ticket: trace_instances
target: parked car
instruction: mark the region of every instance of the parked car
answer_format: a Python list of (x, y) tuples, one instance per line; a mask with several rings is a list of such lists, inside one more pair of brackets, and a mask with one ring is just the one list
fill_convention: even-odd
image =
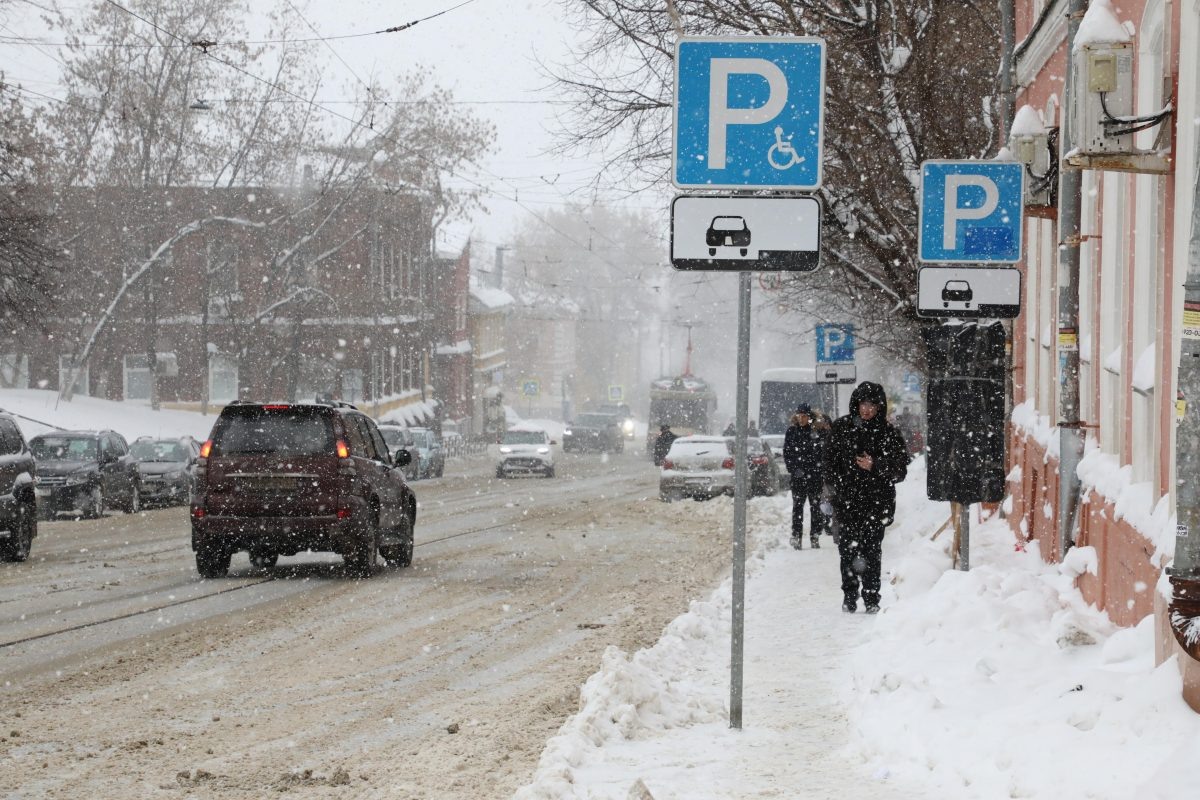
[(779, 476), (778, 486), (780, 490), (790, 490), (790, 475), (783, 457), (784, 434), (765, 434), (760, 437), (769, 447), (777, 468)]
[(563, 452), (595, 452), (618, 453), (623, 451), (624, 442), (619, 418), (611, 413), (590, 412), (581, 414), (563, 430)]
[[(676, 438), (663, 462), (660, 474), (660, 499), (668, 502), (689, 497), (699, 500), (709, 499), (721, 494), (733, 495), (735, 490), (734, 443), (731, 437), (706, 436), (697, 435)], [(758, 438), (749, 438), (746, 443), (750, 470), (750, 496), (773, 495), (778, 491), (779, 479), (778, 467), (767, 444)]]
[(30, 440), (29, 445), (37, 464), (36, 494), (39, 519), (52, 519), (59, 513), (76, 511), (86, 518), (99, 518), (110, 507), (117, 507), (129, 513), (137, 513), (141, 507), (141, 482), (137, 464), (130, 454), (126, 440), (115, 431), (67, 431), (37, 435)]
[(375, 422), (349, 404), (234, 403), (223, 409), (201, 449), (191, 510), (192, 541), (198, 572), (207, 579), (226, 575), (234, 552), (247, 551), (254, 567), (273, 568), (279, 556), (310, 550), (338, 552), (355, 575), (371, 577), (380, 554), (389, 565), (409, 566), (413, 556), (417, 502), (400, 469), (409, 459), (408, 451), (400, 449), (393, 458)]
[(548, 478), (555, 477), (555, 465), (553, 448), (556, 444), (545, 430), (528, 426), (514, 426), (504, 434), (499, 444), (496, 475), (499, 479), (518, 474), (540, 474)]
[(35, 489), (36, 473), (36, 462), (17, 425), (11, 417), (0, 415), (0, 529), (0, 560), (11, 562), (24, 562), (30, 554), (32, 541), (37, 535), (37, 513)]
[(166, 505), (187, 503), (190, 499), (194, 478), (194, 470), (199, 457), (199, 444), (190, 437), (157, 439), (152, 437), (140, 437), (130, 446), (130, 453), (136, 461), (141, 480), (141, 500), (143, 504), (159, 504)]
[(407, 481), (414, 481), (419, 479), (419, 463), (416, 457), (417, 450), (414, 438), (409, 429), (402, 426), (390, 424), (380, 424), (378, 427), (390, 451), (394, 456), (401, 448), (409, 453), (409, 460), (403, 468), (403, 472)]
[(410, 428), (415, 444), (419, 461), (418, 477), (425, 478), (442, 477), (444, 470), (445, 455), (441, 440), (434, 431), (426, 428)]

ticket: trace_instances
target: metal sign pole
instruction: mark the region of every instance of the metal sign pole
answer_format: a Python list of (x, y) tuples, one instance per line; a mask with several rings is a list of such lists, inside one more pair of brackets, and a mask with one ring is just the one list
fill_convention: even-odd
[(748, 491), (748, 461), (746, 457), (749, 381), (750, 317), (751, 313), (751, 272), (739, 272), (738, 316), (738, 333), (735, 460), (735, 490), (733, 536), (732, 589), (731, 679), (729, 723), (731, 728), (742, 729), (742, 712), (744, 645), (745, 575), (746, 541), (746, 506)]
[(960, 530), (959, 547), (957, 555), (958, 569), (964, 571), (970, 571), (970, 503), (960, 503), (956, 504), (958, 513)]

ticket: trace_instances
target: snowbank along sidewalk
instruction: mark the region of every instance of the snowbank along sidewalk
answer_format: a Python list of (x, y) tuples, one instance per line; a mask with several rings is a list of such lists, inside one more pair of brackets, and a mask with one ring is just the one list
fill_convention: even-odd
[[(1078, 548), (1063, 566), (1045, 565), (1036, 552), (1019, 552), (1004, 521), (996, 519), (972, 527), (972, 572), (950, 572), (950, 532), (930, 538), (949, 516), (948, 505), (925, 499), (923, 466), (916, 462), (898, 496), (898, 518), (885, 540), (883, 612), (875, 617), (842, 614), (836, 552), (826, 536), (822, 550), (793, 551), (789, 546), (790, 498), (753, 500), (747, 590), (744, 731), (728, 729), (730, 581), (671, 623), (655, 646), (631, 655), (610, 647), (599, 670), (581, 689), (579, 712), (548, 742), (533, 781), (515, 795), (520, 800), (539, 798), (877, 798), (1182, 798), (1195, 796), (1186, 772), (1200, 757), (1200, 719), (1181, 702), (1178, 671), (1173, 662), (1154, 667), (1151, 620), (1131, 629), (1118, 629), (1076, 593), (1072, 578), (1095, 563), (1091, 548)], [(731, 503), (721, 500), (695, 506), (697, 525), (730, 528)]]

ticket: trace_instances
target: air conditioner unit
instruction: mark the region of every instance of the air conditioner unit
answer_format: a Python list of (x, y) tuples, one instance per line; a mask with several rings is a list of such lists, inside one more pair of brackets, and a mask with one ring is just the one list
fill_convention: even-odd
[(1072, 116), (1075, 151), (1081, 155), (1134, 154), (1134, 139), (1128, 122), (1122, 123), (1121, 118), (1132, 119), (1134, 107), (1134, 85), (1133, 80), (1134, 46), (1127, 42), (1117, 43), (1095, 42), (1078, 47), (1073, 54)]
[(1054, 204), (1054, 189), (1058, 179), (1055, 146), (1058, 137), (1046, 129), (1038, 112), (1029, 105), (1023, 105), (1015, 115), (1006, 146), (1008, 157), (1024, 165), (1026, 173), (1024, 184), (1024, 206), (1050, 206)]

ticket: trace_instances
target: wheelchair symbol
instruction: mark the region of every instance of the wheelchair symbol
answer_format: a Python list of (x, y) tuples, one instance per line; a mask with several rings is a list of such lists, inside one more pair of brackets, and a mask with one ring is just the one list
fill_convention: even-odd
[(789, 138), (785, 140), (783, 136), (783, 130), (782, 126), (776, 126), (774, 130), (775, 142), (768, 151), (767, 160), (772, 167), (777, 170), (786, 170), (805, 161), (805, 157), (799, 155), (794, 149)]

